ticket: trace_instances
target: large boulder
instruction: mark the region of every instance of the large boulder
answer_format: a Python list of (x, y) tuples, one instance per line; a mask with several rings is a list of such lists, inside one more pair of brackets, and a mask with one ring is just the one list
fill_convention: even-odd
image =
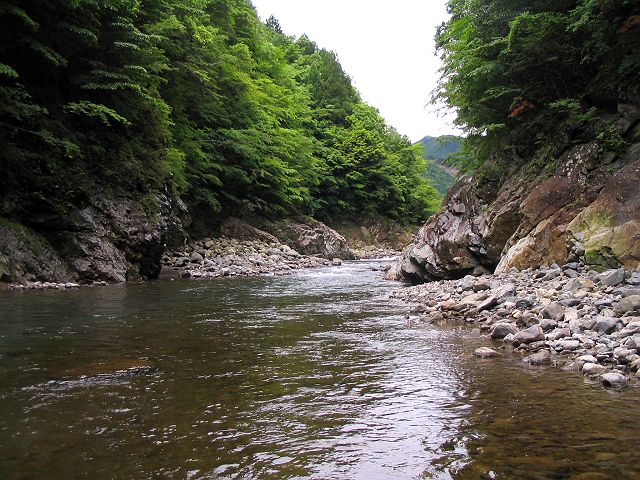
[(279, 243), (277, 238), (269, 233), (266, 232), (251, 225), (245, 221), (235, 217), (229, 217), (221, 224), (220, 233), (224, 236), (240, 240), (251, 241), (259, 241), (269, 243)]
[(640, 144), (636, 144), (629, 150), (624, 158), (626, 165), (614, 174), (604, 186), (596, 199), (567, 225), (567, 229), (573, 241), (579, 241), (583, 244), (585, 259), (588, 264), (606, 268), (615, 268), (621, 266), (636, 268), (640, 263), (640, 187)]

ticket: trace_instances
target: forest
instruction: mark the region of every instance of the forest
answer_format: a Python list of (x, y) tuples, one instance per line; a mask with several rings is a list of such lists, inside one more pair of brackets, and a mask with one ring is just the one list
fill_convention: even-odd
[(363, 102), (335, 53), (321, 48), (305, 36), (294, 38), (283, 33), (275, 17), (262, 23), (248, 0), (47, 0), (32, 2), (10, 0), (0, 3), (0, 215), (27, 223), (29, 211), (64, 215), (65, 210), (86, 204), (97, 187), (144, 198), (166, 188), (185, 202), (197, 223), (213, 226), (227, 215), (279, 217), (302, 214), (333, 221), (351, 220), (366, 214), (378, 214), (409, 225), (422, 221), (438, 208), (440, 197), (425, 177), (426, 165), (420, 149), (386, 123), (375, 108)]

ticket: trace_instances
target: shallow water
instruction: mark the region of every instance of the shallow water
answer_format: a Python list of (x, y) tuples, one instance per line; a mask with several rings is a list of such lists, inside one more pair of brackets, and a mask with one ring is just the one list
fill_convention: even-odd
[(474, 358), (472, 350), (488, 342), (463, 327), (414, 327), (403, 318), (407, 307), (388, 296), (398, 285), (384, 281), (370, 268), (379, 262), (351, 262), (342, 266), (299, 272), (291, 276), (149, 283), (65, 292), (0, 292), (0, 479), (151, 478), (218, 479), (299, 478), (328, 479), (485, 479), (605, 479), (640, 478), (638, 389), (611, 393), (577, 376), (551, 368), (525, 368), (513, 357), (485, 360)]

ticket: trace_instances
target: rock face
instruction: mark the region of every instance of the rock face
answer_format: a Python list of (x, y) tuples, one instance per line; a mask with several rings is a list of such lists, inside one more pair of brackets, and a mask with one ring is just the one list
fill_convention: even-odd
[[(630, 145), (622, 154), (607, 153), (596, 142), (570, 146), (564, 139), (539, 151), (531, 158), (520, 158), (517, 154), (503, 152), (487, 162), (483, 171), (474, 178), (463, 177), (450, 190), (443, 203), (444, 211), (431, 217), (418, 233), (414, 242), (405, 248), (398, 270), (407, 281), (418, 283), (440, 279), (456, 279), (468, 274), (488, 271), (505, 272), (514, 267), (521, 269), (581, 260), (586, 264), (600, 268), (636, 268), (640, 263), (640, 132), (637, 118), (633, 117), (629, 122), (621, 122), (621, 130)], [(640, 112), (640, 106), (621, 110), (621, 121), (632, 112)]]
[(142, 201), (123, 194), (119, 195), (98, 190), (86, 205), (70, 208), (64, 215), (59, 212), (37, 212), (23, 220), (29, 227), (7, 221), (0, 222), (0, 268), (3, 281), (12, 282), (46, 281), (57, 282), (79, 281), (85, 283), (97, 281), (122, 282), (128, 279), (156, 278), (160, 270), (162, 253), (169, 246), (176, 246), (185, 242), (184, 224), (190, 220), (183, 204), (167, 192), (150, 195)]

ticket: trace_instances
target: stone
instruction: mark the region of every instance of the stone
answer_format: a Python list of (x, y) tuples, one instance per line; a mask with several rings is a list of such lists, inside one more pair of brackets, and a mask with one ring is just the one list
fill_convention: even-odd
[(193, 252), (190, 256), (189, 261), (193, 263), (202, 263), (204, 259), (202, 255), (201, 254), (197, 252)]
[(576, 361), (575, 361), (566, 364), (561, 368), (565, 371), (572, 372), (580, 372), (584, 363), (585, 362)]
[(524, 357), (522, 361), (526, 364), (533, 365), (545, 365), (550, 363), (551, 355), (548, 350), (542, 350), (531, 355)]
[(570, 340), (561, 340), (556, 343), (556, 348), (558, 348), (562, 351), (573, 351), (579, 348), (581, 343), (577, 340), (568, 339)]
[(564, 275), (570, 278), (576, 278), (580, 275), (579, 274), (576, 270), (571, 269), (567, 269), (565, 270), (564, 271)]
[(480, 347), (474, 351), (474, 355), (481, 358), (490, 358), (500, 356), (501, 354), (495, 350), (487, 347)]
[(624, 282), (625, 278), (625, 269), (623, 268), (608, 270), (600, 274), (596, 278), (602, 286), (616, 286)]
[(622, 374), (613, 372), (610, 373), (605, 373), (600, 376), (600, 383), (606, 388), (614, 388), (618, 389), (625, 388), (629, 385), (626, 377)]
[(600, 375), (607, 371), (606, 367), (603, 366), (596, 363), (585, 363), (582, 368), (582, 373), (586, 376), (592, 377)]
[(562, 270), (558, 269), (554, 269), (547, 271), (545, 275), (542, 278), (543, 281), (548, 281), (556, 278), (561, 275), (562, 275)]
[(441, 308), (444, 310), (452, 310), (459, 304), (453, 299), (449, 299), (441, 303)]
[(486, 290), (490, 290), (491, 288), (490, 282), (487, 280), (482, 279), (477, 281), (476, 281), (472, 287), (474, 292), (478, 292)]
[(511, 334), (511, 335), (515, 335), (518, 331), (516, 327), (512, 324), (503, 322), (498, 323), (494, 324), (491, 330), (491, 338), (498, 340), (503, 339), (507, 336)]
[(596, 358), (592, 355), (582, 355), (578, 357), (577, 356), (576, 361), (578, 361), (586, 363), (593, 363), (597, 364), (598, 363)]
[(575, 293), (579, 290), (585, 290), (590, 291), (595, 288), (595, 283), (591, 279), (587, 278), (581, 277), (569, 280), (563, 287), (563, 291)]
[(515, 336), (514, 334), (509, 334), (502, 339), (503, 343), (508, 344), (512, 344), (514, 340)]
[(557, 321), (549, 319), (542, 319), (539, 324), (540, 326), (545, 332), (553, 329), (557, 327), (558, 323)]
[(565, 311), (565, 307), (557, 302), (552, 302), (546, 307), (545, 307), (542, 313), (544, 318), (553, 319), (551, 320), (560, 321), (563, 319)]
[(480, 312), (487, 310), (489, 310), (496, 306), (498, 303), (498, 299), (494, 296), (490, 296), (481, 302), (477, 305), (477, 311)]
[(640, 310), (640, 295), (632, 295), (624, 297), (614, 308), (615, 314), (622, 315), (629, 312), (634, 311)]
[(520, 309), (526, 309), (532, 307), (534, 303), (533, 299), (529, 297), (525, 298), (517, 299), (515, 303), (516, 303), (516, 307)]
[(435, 311), (423, 316), (423, 321), (427, 322), (428, 323), (439, 323), (443, 321), (444, 321), (444, 315), (439, 311)]
[(556, 329), (550, 332), (549, 334), (545, 335), (545, 338), (550, 341), (554, 341), (567, 337), (571, 335), (571, 332), (569, 328), (556, 328)]
[(618, 318), (606, 316), (597, 316), (596, 319), (594, 327), (593, 325), (593, 330), (599, 333), (609, 334), (613, 332), (620, 321)]
[(515, 296), (517, 291), (514, 283), (508, 283), (493, 289), (493, 293), (499, 301), (508, 298)]
[(572, 333), (579, 333), (586, 330), (592, 330), (596, 324), (596, 319), (592, 317), (581, 317), (583, 318), (578, 318), (569, 322), (569, 327)]
[(516, 345), (523, 344), (529, 344), (533, 342), (540, 341), (545, 339), (544, 331), (539, 325), (535, 325), (520, 331), (515, 334), (513, 343)]
[(628, 358), (636, 354), (636, 350), (623, 347), (616, 347), (613, 352), (614, 358), (615, 358), (620, 362), (626, 363)]
[(461, 279), (458, 284), (462, 289), (464, 291), (472, 290), (474, 285), (476, 281), (476, 277), (475, 277), (471, 275), (467, 275)]

